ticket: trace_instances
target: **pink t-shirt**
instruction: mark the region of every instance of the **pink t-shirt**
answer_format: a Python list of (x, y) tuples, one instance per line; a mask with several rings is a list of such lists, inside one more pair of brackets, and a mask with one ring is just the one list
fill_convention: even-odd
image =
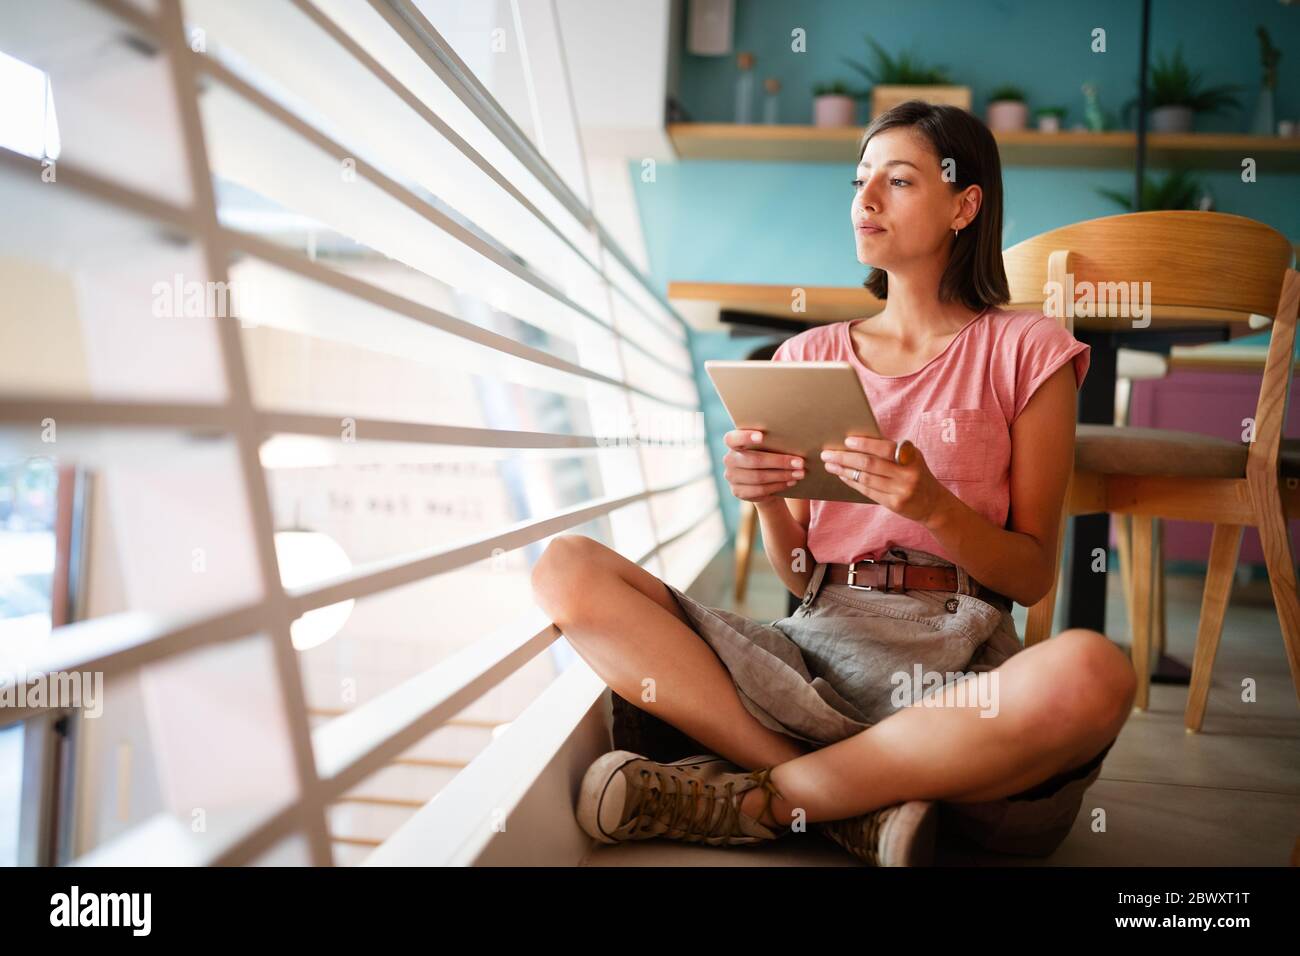
[[(1010, 428), (1039, 386), (1067, 361), (1073, 360), (1077, 388), (1082, 384), (1089, 364), (1090, 347), (1078, 341), (1054, 319), (1037, 310), (1010, 311), (992, 307), (963, 327), (940, 354), (914, 373), (896, 376), (880, 375), (864, 366), (853, 349), (849, 322), (832, 323), (804, 331), (781, 344), (772, 361), (847, 361), (856, 369), (883, 435), (894, 440), (909, 439), (920, 449), (932, 474), (961, 500), (999, 527), (1005, 527), (1009, 506)], [(866, 557), (879, 559), (893, 545), (924, 550), (956, 563), (923, 525), (895, 514), (882, 505), (812, 500), (807, 546), (817, 562), (845, 563)], [(806, 463), (810, 469), (822, 466), (819, 460)]]

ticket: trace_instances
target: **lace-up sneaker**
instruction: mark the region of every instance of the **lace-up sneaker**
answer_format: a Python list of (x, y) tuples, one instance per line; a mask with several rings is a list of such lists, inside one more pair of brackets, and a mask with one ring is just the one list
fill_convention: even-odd
[(742, 794), (761, 786), (768, 796), (758, 817), (765, 815), (774, 795), (780, 795), (770, 778), (771, 768), (747, 772), (718, 756), (700, 755), (669, 763), (658, 763), (638, 754), (622, 750), (607, 753), (592, 764), (583, 778), (576, 815), (582, 828), (595, 839), (605, 843), (660, 838), (722, 846), (753, 844), (776, 839), (787, 830), (773, 830), (739, 810)]
[(866, 864), (873, 866), (932, 866), (938, 818), (938, 805), (932, 801), (909, 801), (874, 810), (851, 818), (814, 823), (824, 834)]

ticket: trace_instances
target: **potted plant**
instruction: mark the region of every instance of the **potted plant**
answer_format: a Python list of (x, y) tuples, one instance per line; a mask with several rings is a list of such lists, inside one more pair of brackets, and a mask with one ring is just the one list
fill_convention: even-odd
[(856, 125), (857, 101), (862, 96), (862, 92), (851, 90), (844, 82), (838, 81), (815, 84), (813, 91), (813, 125), (817, 127), (839, 127)]
[(1037, 122), (1037, 129), (1041, 132), (1058, 132), (1068, 111), (1066, 107), (1054, 106), (1040, 108), (1035, 111)]
[[(1161, 182), (1144, 175), (1140, 211), (1159, 210), (1207, 210), (1213, 207), (1213, 201), (1206, 191), (1202, 183), (1195, 179), (1187, 169), (1172, 170)], [(1126, 211), (1132, 211), (1132, 193), (1106, 189), (1096, 189), (1097, 193), (1113, 201)]]
[(918, 99), (928, 103), (951, 105), (970, 110), (970, 87), (952, 85), (943, 67), (930, 67), (925, 65), (916, 53), (904, 51), (893, 57), (869, 36), (866, 41), (873, 47), (875, 63), (872, 69), (845, 58), (845, 62), (871, 81), (871, 119), (875, 118), (892, 107), (911, 99)]
[(995, 132), (1024, 130), (1027, 125), (1027, 117), (1028, 111), (1025, 94), (1020, 88), (1010, 85), (1005, 85), (992, 90), (987, 108), (987, 115), (986, 119), (989, 129)]
[(1272, 45), (1269, 34), (1263, 25), (1259, 25), (1256, 32), (1260, 42), (1262, 74), (1260, 90), (1251, 131), (1257, 135), (1274, 135), (1274, 99), (1277, 82), (1277, 65), (1280, 58), (1280, 51)]
[[(1234, 94), (1240, 87), (1228, 85), (1202, 89), (1201, 73), (1191, 71), (1183, 59), (1180, 43), (1171, 57), (1158, 56), (1152, 66), (1149, 88), (1150, 128), (1153, 133), (1182, 133), (1191, 132), (1195, 113), (1218, 113), (1226, 107), (1241, 107)], [(1124, 106), (1126, 120), (1137, 100), (1132, 98)]]

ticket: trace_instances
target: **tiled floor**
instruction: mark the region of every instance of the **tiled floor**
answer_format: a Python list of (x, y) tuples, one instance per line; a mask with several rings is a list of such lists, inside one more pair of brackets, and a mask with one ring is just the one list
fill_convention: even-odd
[[(1287, 665), (1276, 614), (1266, 582), (1252, 582), (1234, 589), (1215, 669), (1207, 714), (1200, 734), (1186, 733), (1182, 719), (1188, 691), (1185, 685), (1152, 684), (1149, 710), (1133, 713), (1104, 764), (1100, 778), (1089, 790), (1071, 836), (1049, 860), (997, 856), (961, 846), (940, 846), (938, 862), (943, 865), (1286, 866), (1300, 843), (1300, 710)], [(719, 849), (655, 841), (594, 848), (585, 864), (598, 866), (859, 865), (852, 858), (821, 836), (804, 841), (783, 841), (770, 847)], [(692, 592), (714, 606), (732, 607), (761, 621), (785, 616), (785, 591), (759, 552), (745, 603), (736, 607), (731, 600), (730, 555), (723, 553)], [(1169, 577), (1167, 654), (1190, 666), (1203, 583), (1200, 577)], [(1111, 575), (1107, 635), (1126, 648), (1129, 636), (1118, 576)], [(1090, 825), (1096, 806), (1106, 810), (1106, 832), (1094, 833)], [(1249, 677), (1255, 682), (1256, 701), (1244, 703), (1241, 685)], [(1014, 611), (1022, 634), (1025, 608)]]

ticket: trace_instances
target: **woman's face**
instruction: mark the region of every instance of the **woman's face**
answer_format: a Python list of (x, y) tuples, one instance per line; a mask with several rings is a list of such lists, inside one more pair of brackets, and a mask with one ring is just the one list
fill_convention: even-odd
[(948, 173), (948, 182), (941, 161), (922, 135), (907, 127), (895, 127), (872, 136), (857, 170), (851, 211), (859, 262), (891, 272), (906, 267), (908, 263), (945, 255), (953, 240), (953, 228), (962, 228), (972, 220), (978, 208), (980, 188), (973, 185), (960, 192), (954, 192), (955, 169)]

